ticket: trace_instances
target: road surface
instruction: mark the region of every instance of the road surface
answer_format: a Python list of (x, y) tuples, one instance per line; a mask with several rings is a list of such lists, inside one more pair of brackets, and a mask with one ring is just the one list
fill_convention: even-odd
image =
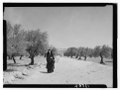
[(106, 84), (108, 88), (109, 87), (112, 87), (113, 78), (112, 73), (113, 69), (112, 71), (112, 66), (102, 65), (97, 63), (86, 61), (73, 59), (65, 57), (58, 57), (56, 60), (55, 67), (55, 71), (52, 73), (47, 73), (47, 71), (45, 67), (45, 64), (41, 64), (41, 68), (40, 66), (38, 67), (34, 70), (34, 74), (33, 74), (27, 78), (25, 79), (16, 81), (15, 84)]

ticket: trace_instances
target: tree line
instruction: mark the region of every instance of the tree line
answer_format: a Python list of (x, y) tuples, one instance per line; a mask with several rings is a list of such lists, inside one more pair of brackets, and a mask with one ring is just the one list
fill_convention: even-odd
[[(15, 64), (16, 62), (15, 57), (19, 55), (21, 60), (22, 56), (28, 56), (31, 60), (30, 65), (33, 65), (34, 63), (34, 57), (38, 55), (45, 55), (46, 52), (49, 47), (50, 49), (50, 46), (48, 44), (48, 36), (47, 32), (41, 32), (40, 29), (28, 30), (24, 30), (20, 24), (16, 24), (12, 26), (8, 21), (7, 24), (7, 56), (8, 58), (13, 60)], [(92, 49), (93, 48), (83, 47), (78, 47), (80, 48), (72, 47), (68, 48), (64, 53), (64, 56), (73, 57), (73, 56), (79, 59), (81, 59), (81, 57), (84, 57), (84, 61), (85, 59), (86, 61), (87, 57), (100, 57), (101, 59), (100, 63), (104, 63), (103, 60), (103, 58), (112, 58), (113, 54), (113, 52), (112, 48), (106, 45), (102, 45), (104, 46), (96, 46), (96, 47)], [(58, 53), (56, 48), (55, 47), (51, 47), (53, 48), (53, 53), (57, 55)]]
[(84, 61), (85, 59), (86, 61), (87, 57), (100, 57), (101, 58), (100, 63), (103, 64), (104, 63), (103, 60), (105, 58), (113, 58), (113, 52), (112, 48), (106, 45), (102, 45), (104, 46), (97, 46), (93, 48), (83, 47), (75, 48), (77, 47), (71, 47), (67, 49), (64, 53), (64, 56), (70, 57), (74, 57), (73, 56), (78, 59), (80, 60), (82, 56), (83, 58), (84, 56)]
[(15, 64), (16, 62), (15, 58), (16, 56), (20, 56), (20, 60), (22, 57), (22, 56), (26, 55), (27, 56), (31, 59), (30, 65), (33, 65), (34, 63), (34, 57), (38, 55), (44, 55), (46, 51), (48, 48), (48, 36), (46, 32), (41, 32), (40, 29), (32, 30), (26, 30), (22, 29), (21, 25), (20, 24), (16, 24), (12, 26), (8, 21), (7, 23), (7, 56), (8, 58), (13, 60)]

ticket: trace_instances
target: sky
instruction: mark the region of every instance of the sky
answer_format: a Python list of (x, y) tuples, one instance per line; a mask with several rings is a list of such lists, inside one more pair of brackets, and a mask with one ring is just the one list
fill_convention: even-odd
[(17, 24), (21, 24), (24, 29), (27, 30), (35, 30), (39, 28), (43, 33), (44, 31), (48, 33), (48, 38), (49, 44), (56, 47), (57, 48), (79, 47), (81, 46), (93, 48), (98, 45), (102, 45), (105, 44), (110, 46), (111, 48), (112, 46), (112, 38), (113, 32), (112, 34), (113, 28), (113, 24), (112, 26), (113, 20), (112, 22), (113, 17), (112, 13), (112, 6), (108, 5), (110, 6), (100, 7), (9, 7), (5, 8), (4, 19), (5, 19), (11, 23), (12, 25)]

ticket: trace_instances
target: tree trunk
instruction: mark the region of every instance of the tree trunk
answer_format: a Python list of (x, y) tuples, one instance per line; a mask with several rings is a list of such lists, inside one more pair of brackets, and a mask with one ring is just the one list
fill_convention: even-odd
[(31, 58), (31, 62), (30, 65), (34, 65), (34, 57), (32, 56), (33, 57), (29, 57)]
[(9, 60), (10, 58), (9, 54), (8, 56), (7, 54), (8, 58)]
[(76, 58), (78, 58), (78, 55), (76, 55)]
[(81, 56), (77, 59), (81, 60)]
[(11, 61), (12, 60), (12, 56), (10, 56)]
[(16, 61), (13, 55), (12, 57), (15, 64), (16, 62)]
[(8, 55), (8, 58), (9, 60), (12, 59), (12, 56)]
[(20, 61), (22, 59), (23, 55), (21, 55), (20, 57)]
[(100, 57), (101, 59), (100, 64), (104, 64), (103, 59), (103, 57), (100, 53)]
[(87, 56), (84, 56), (84, 60), (88, 59), (87, 58)]

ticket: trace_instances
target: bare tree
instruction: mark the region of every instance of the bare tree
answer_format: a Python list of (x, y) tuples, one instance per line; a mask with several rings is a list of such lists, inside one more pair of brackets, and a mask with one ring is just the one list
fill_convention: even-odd
[(91, 49), (87, 47), (88, 48), (83, 47), (79, 47), (78, 50), (78, 55), (80, 60), (82, 56), (83, 58), (84, 56), (84, 59), (85, 61), (90, 54), (91, 52)]
[(78, 50), (78, 57), (80, 58), (77, 58), (81, 60), (82, 55), (83, 57), (83, 53), (84, 47), (79, 47)]
[(30, 56), (31, 60), (30, 66), (31, 65), (35, 64), (34, 63), (34, 57), (40, 54), (43, 54), (41, 55), (45, 54), (46, 50), (48, 46), (47, 37), (47, 33), (45, 32), (41, 33), (43, 32), (40, 32), (39, 28), (38, 30), (30, 31), (27, 33), (26, 37), (26, 41), (28, 41), (29, 42), (27, 48), (28, 49), (26, 49)]
[(107, 58), (111, 56), (111, 51), (112, 49), (108, 46), (104, 45), (102, 46), (96, 46), (94, 49), (94, 54), (93, 52), (94, 57), (96, 57), (100, 56), (101, 60), (100, 63), (103, 64), (104, 64), (103, 59), (103, 58)]
[(76, 57), (78, 52), (77, 48), (73, 47), (71, 47), (67, 49), (64, 53), (65, 56), (70, 56), (71, 57), (75, 56)]
[(24, 33), (22, 29), (21, 31), (21, 25), (16, 24), (13, 26), (9, 23), (7, 23), (7, 54), (10, 58), (11, 56), (11, 60), (12, 58), (15, 64), (16, 63), (15, 56), (24, 55), (26, 52), (26, 44), (24, 38), (25, 40), (24, 36), (25, 37), (24, 35), (25, 31)]

